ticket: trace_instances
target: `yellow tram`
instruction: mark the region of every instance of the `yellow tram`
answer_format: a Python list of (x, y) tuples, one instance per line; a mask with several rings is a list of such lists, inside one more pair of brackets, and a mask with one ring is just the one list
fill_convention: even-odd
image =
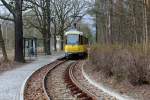
[(88, 43), (88, 39), (85, 35), (84, 33), (74, 29), (74, 30), (67, 31), (65, 34), (65, 46), (64, 47), (65, 55), (68, 56), (72, 54), (76, 54), (84, 56), (87, 55), (87, 49)]

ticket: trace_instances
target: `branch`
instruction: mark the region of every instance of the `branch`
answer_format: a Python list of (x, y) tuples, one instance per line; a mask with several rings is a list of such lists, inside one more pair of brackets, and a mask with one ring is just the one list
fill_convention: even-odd
[(25, 6), (27, 7), (23, 7), (22, 10), (23, 11), (24, 11), (34, 8), (31, 6)]
[(28, 19), (28, 24), (29, 26), (27, 27), (31, 28), (32, 27), (37, 29), (38, 30), (40, 31), (38, 32), (42, 32), (42, 28), (38, 25), (34, 24), (30, 21)]
[(30, 3), (33, 5), (44, 9), (44, 7), (40, 4), (38, 4), (38, 1), (32, 0), (23, 0)]
[(7, 15), (3, 16), (0, 15), (0, 19), (11, 21), (15, 21), (14, 20), (13, 18), (10, 18), (11, 12), (10, 14), (6, 16)]
[(11, 21), (14, 21), (14, 19), (8, 17), (2, 16), (0, 16), (0, 19)]

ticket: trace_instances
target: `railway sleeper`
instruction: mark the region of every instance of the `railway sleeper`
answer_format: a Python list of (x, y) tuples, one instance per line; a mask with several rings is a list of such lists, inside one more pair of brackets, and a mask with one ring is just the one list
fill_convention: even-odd
[(80, 100), (93, 100), (89, 97), (82, 97), (84, 98), (80, 98)]
[(82, 93), (76, 97), (80, 98), (87, 97), (89, 96), (85, 93)]
[(97, 100), (97, 99), (90, 97), (86, 95), (82, 97), (77, 97), (79, 96), (84, 93), (80, 93), (76, 94), (76, 97), (81, 99), (79, 100)]
[(69, 75), (67, 75), (69, 74), (65, 75), (65, 79), (69, 79)]
[(71, 82), (69, 83), (67, 83), (67, 87), (70, 86), (76, 86)]
[(94, 100), (92, 98), (88, 97), (83, 97), (78, 99), (82, 100)]
[(90, 97), (85, 97), (87, 98), (83, 98), (82, 100), (94, 100)]
[(79, 88), (75, 87), (69, 89), (72, 91), (79, 91)]
[(71, 92), (75, 95), (77, 94), (81, 94), (82, 92), (82, 90), (79, 90)]
[[(72, 96), (76, 96), (78, 98), (79, 95), (82, 94), (82, 90), (81, 92), (79, 91), (80, 92), (76, 91), (73, 91), (71, 92)], [(77, 92), (79, 93), (74, 93)]]
[(76, 86), (73, 85), (67, 85), (68, 88), (72, 88)]
[(73, 89), (71, 90), (75, 89), (78, 89), (79, 91), (79, 88), (74, 85), (74, 86), (69, 89)]
[(69, 80), (65, 80), (66, 83), (71, 83), (73, 82)]
[(80, 89), (70, 89), (72, 95), (75, 95), (83, 93)]
[(70, 89), (72, 97), (73, 96), (75, 96), (81, 100), (95, 100), (91, 97), (90, 97), (80, 89), (79, 90), (78, 86), (75, 85), (71, 80), (68, 72), (69, 70), (68, 68), (66, 71), (66, 75), (65, 73), (64, 78), (65, 83), (67, 83), (66, 87), (68, 87)]
[(70, 88), (71, 93), (72, 92), (75, 91), (79, 91), (79, 89), (77, 88)]

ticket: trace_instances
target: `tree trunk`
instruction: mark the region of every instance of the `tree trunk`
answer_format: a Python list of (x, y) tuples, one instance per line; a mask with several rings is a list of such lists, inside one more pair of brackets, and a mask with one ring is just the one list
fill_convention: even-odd
[(50, 40), (47, 34), (42, 33), (43, 35), (43, 40), (44, 52), (46, 55), (50, 55), (51, 54), (50, 49)]
[(51, 16), (50, 7), (50, 0), (46, 0), (46, 4), (47, 12), (46, 10), (47, 16), (47, 24), (48, 22), (47, 27), (47, 31), (46, 35), (47, 34), (46, 40), (47, 44), (46, 42), (47, 48), (47, 55), (51, 55), (51, 33), (50, 29), (51, 25), (51, 21), (50, 14)]
[(4, 40), (2, 35), (1, 24), (0, 27), (0, 45), (2, 49), (3, 56), (4, 60), (4, 62), (8, 62), (8, 59), (7, 52), (6, 52)]
[(64, 41), (64, 37), (65, 36), (61, 35), (61, 50), (65, 49), (64, 48), (64, 44), (63, 39)]
[(134, 12), (136, 12), (135, 8), (135, 4), (133, 4), (132, 9), (133, 13), (132, 11), (133, 15), (132, 14), (133, 18), (132, 16), (133, 23), (132, 21), (133, 25), (134, 38), (136, 38), (133, 40), (136, 40), (132, 43), (138, 44), (137, 32), (136, 27), (136, 13)]
[(46, 39), (47, 50), (46, 54), (47, 52), (47, 55), (51, 55), (51, 43), (50, 34), (46, 34), (48, 35)]
[(95, 40), (97, 44), (98, 42), (98, 34), (99, 36), (98, 31), (99, 33), (98, 28), (99, 28), (98, 24), (99, 22), (98, 21), (99, 17), (98, 14), (99, 16), (98, 11), (99, 9), (98, 0), (95, 0), (95, 4), (96, 12), (96, 35)]
[(56, 38), (57, 28), (56, 30), (57, 26), (56, 28), (56, 23), (54, 23), (54, 51), (57, 51), (57, 42)]
[(16, 12), (14, 16), (15, 23), (14, 21), (15, 25), (15, 61), (20, 62), (24, 62), (25, 60), (24, 61), (23, 50), (23, 28), (22, 13), (22, 0), (18, 0), (17, 2), (16, 0), (15, 9)]
[(143, 15), (143, 19), (144, 25), (143, 29), (144, 37), (144, 41), (143, 44), (144, 42), (144, 47), (145, 53), (147, 53), (148, 41), (148, 25), (147, 20), (148, 22), (147, 17), (147, 0), (143, 0), (143, 13), (144, 11)]
[[(43, 35), (43, 45), (45, 56), (47, 51), (46, 50), (47, 47), (46, 46), (46, 38), (45, 37), (47, 36)], [(42, 34), (43, 34), (43, 33), (42, 32)]]
[(57, 51), (57, 45), (56, 34), (54, 34), (54, 51)]
[(112, 20), (113, 6), (113, 1), (112, 0), (108, 0), (108, 43), (112, 43)]

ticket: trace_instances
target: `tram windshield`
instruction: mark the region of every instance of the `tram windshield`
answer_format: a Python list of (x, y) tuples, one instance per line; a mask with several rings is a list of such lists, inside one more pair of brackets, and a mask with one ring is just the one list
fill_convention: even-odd
[(71, 35), (67, 35), (67, 44), (76, 45), (74, 44), (79, 44), (79, 35), (69, 34)]

